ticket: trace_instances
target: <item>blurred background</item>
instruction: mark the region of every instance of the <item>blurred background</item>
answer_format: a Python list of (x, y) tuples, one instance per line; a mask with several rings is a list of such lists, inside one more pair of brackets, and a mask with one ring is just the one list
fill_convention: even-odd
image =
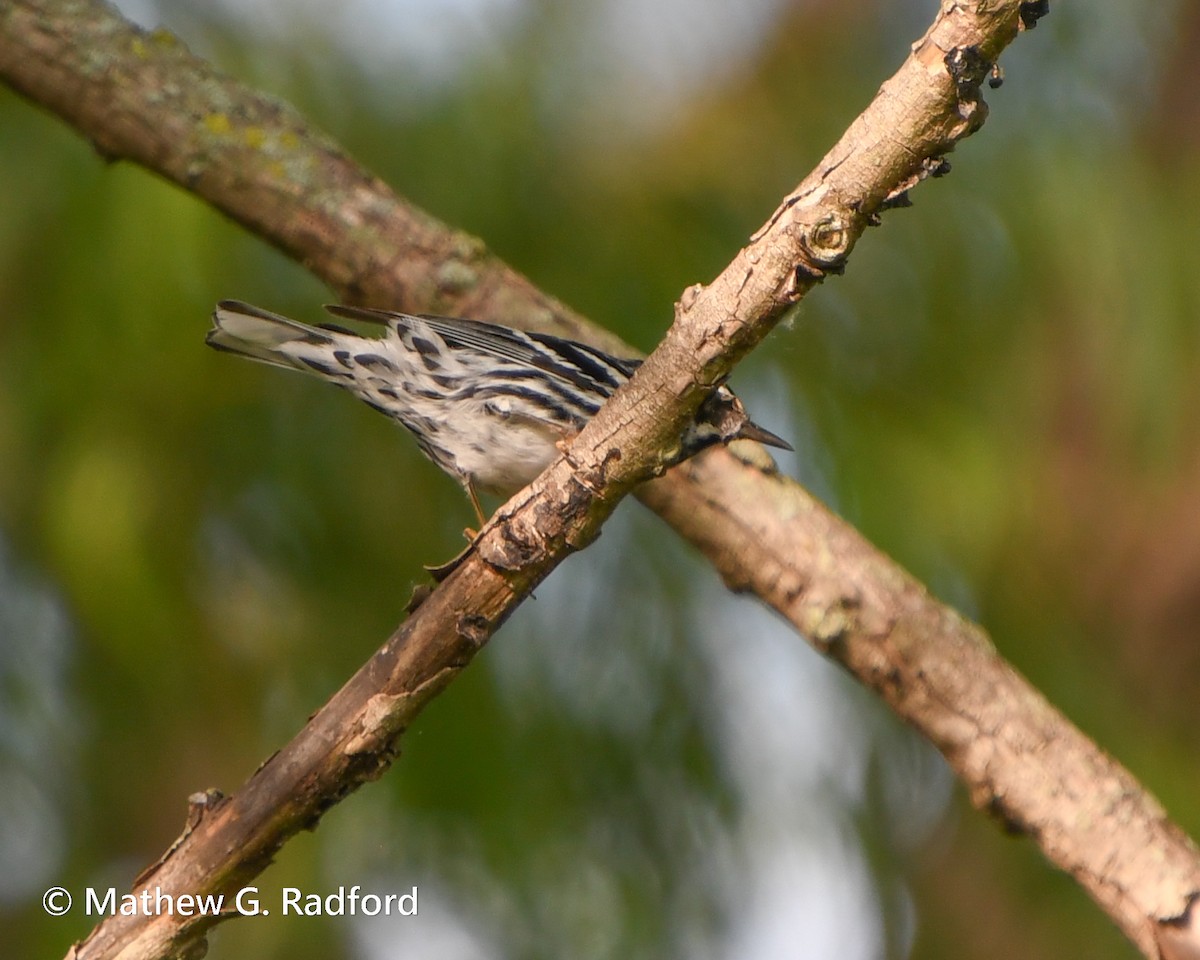
[[(422, 566), (454, 554), (472, 513), (460, 491), (385, 419), (324, 385), (215, 354), (202, 344), (214, 300), (233, 296), (312, 320), (330, 294), (300, 269), (183, 193), (126, 164), (106, 165), (57, 121), (0, 88), (0, 924), (6, 957), (58, 957), (93, 924), (80, 910), (52, 920), (39, 907), (45, 887), (127, 886), (181, 831), (189, 793), (213, 786), (230, 793), (322, 703), (395, 627)], [(951, 156), (953, 175), (925, 185), (858, 245), (845, 276), (827, 281), (733, 378), (757, 420), (796, 443), (781, 465), (992, 636), (1000, 650), (1082, 728), (1129, 766), (1193, 836), (1200, 835), (1200, 642), (1200, 16), (1200, 3), (1168, 2), (1140, 8), (1099, 0), (1059, 5), (1010, 51), (985, 129)], [(935, 751), (752, 601), (728, 595), (708, 567), (630, 500), (594, 546), (561, 567), (405, 737), (399, 763), (288, 845), (258, 883), (269, 900), (283, 887), (420, 891), (417, 919), (243, 919), (213, 933), (210, 957), (411, 958), (1126, 958), (1137, 954), (1075, 884), (970, 807)], [(647, 351), (661, 337), (682, 288), (714, 276), (867, 102), (936, 13), (934, 1), (704, 0), (124, 0), (129, 18), (170, 29), (229, 74), (290, 101), (414, 203), (479, 237), (543, 288)]]

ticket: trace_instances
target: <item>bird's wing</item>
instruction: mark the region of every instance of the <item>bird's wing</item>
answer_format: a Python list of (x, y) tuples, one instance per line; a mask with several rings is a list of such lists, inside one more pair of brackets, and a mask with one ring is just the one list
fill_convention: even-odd
[(473, 349), (517, 365), (535, 368), (555, 378), (585, 390), (596, 390), (606, 397), (630, 377), (641, 361), (617, 358), (587, 345), (546, 334), (526, 332), (480, 321), (427, 315), (414, 316), (402, 313), (338, 305), (325, 307), (330, 313), (347, 319), (392, 324), (413, 332), (422, 322), (449, 345)]

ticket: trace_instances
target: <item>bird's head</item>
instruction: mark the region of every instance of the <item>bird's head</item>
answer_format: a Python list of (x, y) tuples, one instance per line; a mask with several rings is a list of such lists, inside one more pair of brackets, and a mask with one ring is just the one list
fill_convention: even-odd
[(683, 456), (689, 457), (708, 447), (738, 439), (753, 440), (766, 445), (790, 451), (794, 448), (781, 438), (751, 421), (740, 399), (726, 385), (721, 385), (701, 404), (694, 421), (685, 434), (683, 444)]

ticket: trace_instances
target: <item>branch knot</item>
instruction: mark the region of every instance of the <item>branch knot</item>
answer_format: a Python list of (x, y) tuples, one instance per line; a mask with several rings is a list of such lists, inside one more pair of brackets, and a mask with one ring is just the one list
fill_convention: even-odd
[(849, 225), (840, 215), (834, 213), (826, 215), (810, 226), (801, 230), (798, 239), (801, 248), (813, 267), (824, 273), (842, 273), (852, 242), (852, 235)]

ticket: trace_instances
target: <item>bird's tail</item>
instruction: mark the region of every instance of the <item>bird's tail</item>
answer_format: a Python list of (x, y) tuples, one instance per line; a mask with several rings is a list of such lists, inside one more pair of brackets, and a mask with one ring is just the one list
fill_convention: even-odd
[(303, 358), (317, 353), (327, 353), (335, 346), (337, 338), (349, 332), (310, 326), (237, 300), (221, 300), (212, 314), (214, 326), (207, 335), (206, 342), (215, 349), (232, 353), (263, 363), (313, 373), (313, 364)]

